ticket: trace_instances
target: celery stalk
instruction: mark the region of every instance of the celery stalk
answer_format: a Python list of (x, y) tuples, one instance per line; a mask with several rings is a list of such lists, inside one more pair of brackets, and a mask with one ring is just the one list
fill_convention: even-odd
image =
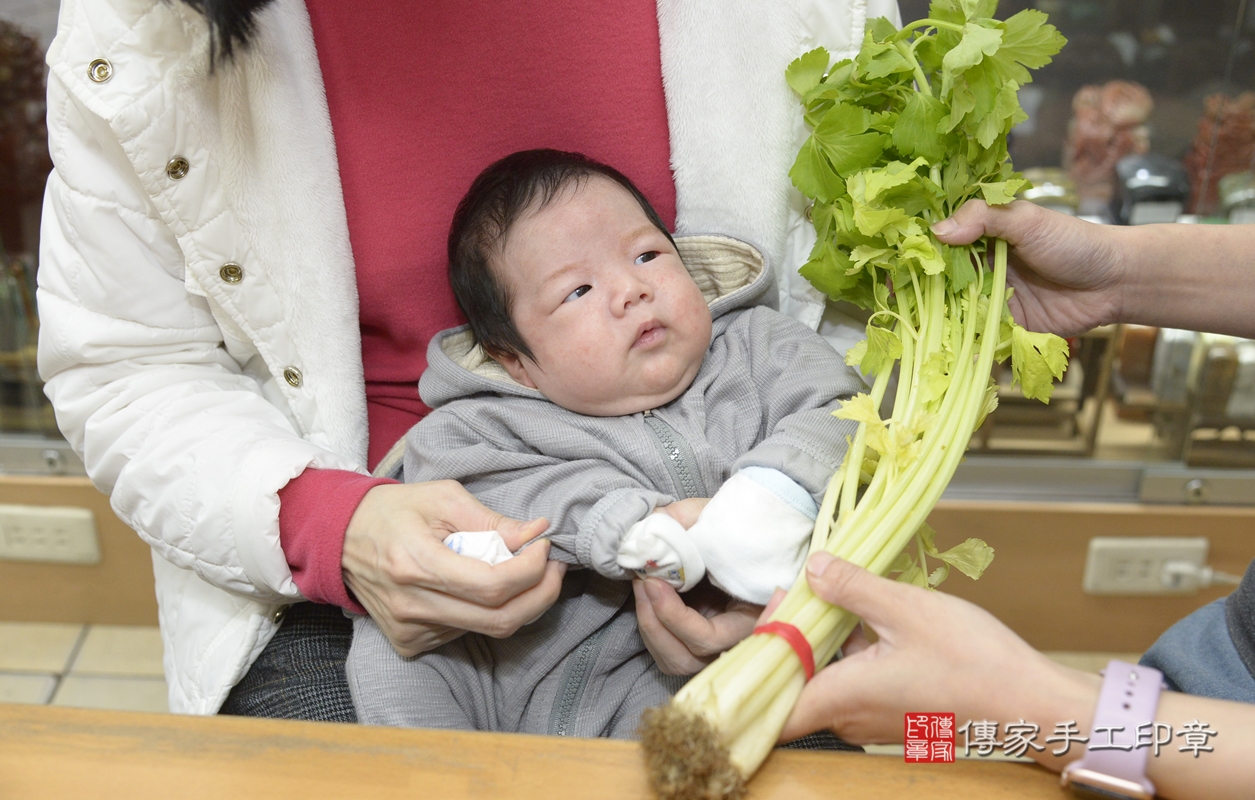
[[(974, 538), (948, 552), (938, 552), (922, 527), (963, 457), (968, 442), (990, 407), (990, 370), (1008, 339), (1031, 344), (1012, 348), (1013, 370), (1025, 395), (1046, 401), (1066, 362), (1063, 340), (1019, 330), (1006, 309), (1007, 245), (995, 239), (956, 249), (939, 243), (928, 226), (974, 196), (992, 203), (1009, 202), (1024, 182), (1010, 167), (1004, 135), (1022, 117), (1014, 91), (1064, 43), (1040, 11), (1024, 11), (1003, 22), (992, 19), (996, 0), (933, 0), (932, 17), (899, 31), (884, 20), (871, 21), (858, 57), (833, 65), (821, 48), (791, 63), (786, 77), (804, 104), (813, 131), (790, 174), (799, 190), (815, 199), (813, 216), (819, 237), (802, 274), (833, 297), (861, 304), (871, 312), (867, 338), (846, 357), (876, 377), (870, 392), (847, 401), (836, 415), (859, 422), (845, 459), (829, 483), (812, 536), (811, 551), (821, 549), (877, 572), (932, 589), (927, 559), (960, 565), (975, 578), (993, 557), (990, 549)], [(668, 705), (645, 712), (641, 731), (652, 783), (663, 798), (735, 798), (772, 748), (804, 684), (804, 669), (789, 643), (771, 633), (746, 638), (692, 679)], [(803, 573), (771, 617), (796, 627), (812, 646), (817, 669), (831, 660), (859, 620), (813, 595)], [(895, 363), (900, 376), (889, 419), (879, 416)], [(971, 96), (974, 77), (997, 84)]]

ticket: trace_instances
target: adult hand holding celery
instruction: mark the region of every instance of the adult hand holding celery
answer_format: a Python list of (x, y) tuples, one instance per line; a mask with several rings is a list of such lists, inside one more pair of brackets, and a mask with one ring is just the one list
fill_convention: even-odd
[[(1026, 397), (1047, 401), (1067, 362), (1065, 341), (1018, 327), (1006, 309), (1007, 243), (997, 240), (955, 248), (939, 242), (929, 228), (974, 197), (995, 205), (1009, 202), (1026, 183), (1010, 165), (1005, 136), (1024, 117), (1016, 92), (1065, 42), (1041, 11), (1025, 10), (1002, 22), (993, 18), (998, 0), (934, 0), (928, 17), (899, 30), (883, 18), (870, 22), (858, 57), (833, 64), (823, 48), (806, 53), (789, 65), (785, 78), (800, 98), (811, 132), (789, 174), (795, 186), (811, 199), (817, 242), (801, 273), (830, 297), (855, 303), (871, 312), (866, 339), (846, 355), (874, 380), (870, 392), (847, 401), (837, 415), (860, 423), (842, 466), (832, 477), (812, 537), (812, 550), (821, 549), (881, 574), (923, 586), (936, 586), (953, 567), (975, 579), (992, 560), (992, 550), (976, 538), (940, 553), (925, 522), (961, 459), (972, 434), (998, 401), (990, 372), (993, 361), (1011, 358), (1013, 377)], [(770, 752), (804, 684), (806, 644), (817, 668), (830, 661), (858, 618), (815, 597), (802, 575), (772, 616), (777, 632), (751, 636), (701, 672), (667, 706), (647, 712), (641, 731), (653, 783), (663, 798), (735, 797)], [(895, 363), (899, 374), (889, 418), (879, 416)], [(927, 558), (941, 561), (930, 573)]]

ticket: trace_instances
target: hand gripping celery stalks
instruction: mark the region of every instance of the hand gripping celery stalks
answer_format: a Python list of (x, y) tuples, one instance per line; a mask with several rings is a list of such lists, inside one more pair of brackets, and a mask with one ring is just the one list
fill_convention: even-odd
[[(871, 312), (866, 337), (846, 358), (874, 378), (871, 390), (846, 402), (836, 415), (859, 423), (842, 466), (832, 477), (813, 533), (812, 550), (822, 549), (878, 573), (930, 588), (945, 580), (951, 567), (975, 579), (992, 560), (993, 550), (976, 538), (940, 553), (925, 520), (948, 484), (975, 430), (998, 402), (990, 366), (1011, 357), (1013, 377), (1025, 396), (1046, 401), (1066, 366), (1067, 344), (1057, 336), (1030, 332), (1015, 324), (1007, 309), (1007, 245), (1001, 239), (952, 248), (936, 240), (929, 228), (973, 197), (1004, 205), (1027, 183), (1010, 165), (1005, 136), (1024, 116), (1016, 93), (1066, 42), (1040, 11), (1025, 10), (1002, 22), (993, 18), (998, 0), (933, 0), (929, 17), (898, 30), (884, 18), (870, 22), (858, 57), (830, 65), (830, 54), (820, 47), (790, 63), (785, 77), (802, 102), (811, 132), (789, 175), (798, 189), (815, 201), (811, 213), (818, 239), (801, 274), (830, 297), (855, 303)], [(747, 780), (770, 753), (810, 673), (828, 663), (859, 620), (813, 596), (803, 573), (766, 626), (701, 671), (668, 705), (645, 712), (641, 733), (652, 784), (662, 798), (739, 798)], [(879, 416), (895, 363), (900, 365), (890, 418)], [(941, 562), (930, 573), (927, 558)]]

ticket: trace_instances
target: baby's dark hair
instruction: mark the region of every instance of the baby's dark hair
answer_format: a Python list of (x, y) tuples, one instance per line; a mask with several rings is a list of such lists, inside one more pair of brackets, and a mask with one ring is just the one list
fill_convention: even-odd
[(604, 176), (624, 187), (637, 201), (650, 222), (671, 239), (668, 229), (650, 203), (630, 180), (614, 168), (581, 154), (550, 149), (536, 149), (513, 153), (490, 165), (477, 177), (457, 207), (448, 236), (449, 278), (453, 293), (479, 344), (491, 355), (534, 356), (512, 321), (510, 294), (492, 267), (492, 260), (500, 256), (511, 227), (527, 212), (543, 209), (568, 186), (578, 186), (593, 176)]

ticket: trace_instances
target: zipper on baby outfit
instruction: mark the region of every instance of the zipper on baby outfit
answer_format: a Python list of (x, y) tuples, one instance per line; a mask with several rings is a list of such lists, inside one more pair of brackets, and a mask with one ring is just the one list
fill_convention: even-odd
[(681, 434), (650, 410), (645, 410), (643, 414), (644, 421), (654, 435), (663, 457), (664, 462), (679, 493), (685, 498), (704, 497), (709, 496), (698, 470), (696, 457), (691, 447)]
[(603, 627), (581, 643), (568, 663), (563, 675), (562, 686), (552, 711), (549, 727), (549, 735), (562, 736), (572, 735), (574, 718), (601, 649), (602, 642), (607, 634), (607, 627)]
[[(560, 689), (551, 714), (549, 729), (550, 735), (564, 736), (571, 735), (574, 719), (605, 637), (607, 629), (603, 628), (580, 644), (564, 672)], [(646, 425), (653, 434), (667, 469), (679, 494), (686, 498), (709, 496), (697, 467), (697, 459), (691, 447), (682, 435), (650, 410), (642, 413)]]

